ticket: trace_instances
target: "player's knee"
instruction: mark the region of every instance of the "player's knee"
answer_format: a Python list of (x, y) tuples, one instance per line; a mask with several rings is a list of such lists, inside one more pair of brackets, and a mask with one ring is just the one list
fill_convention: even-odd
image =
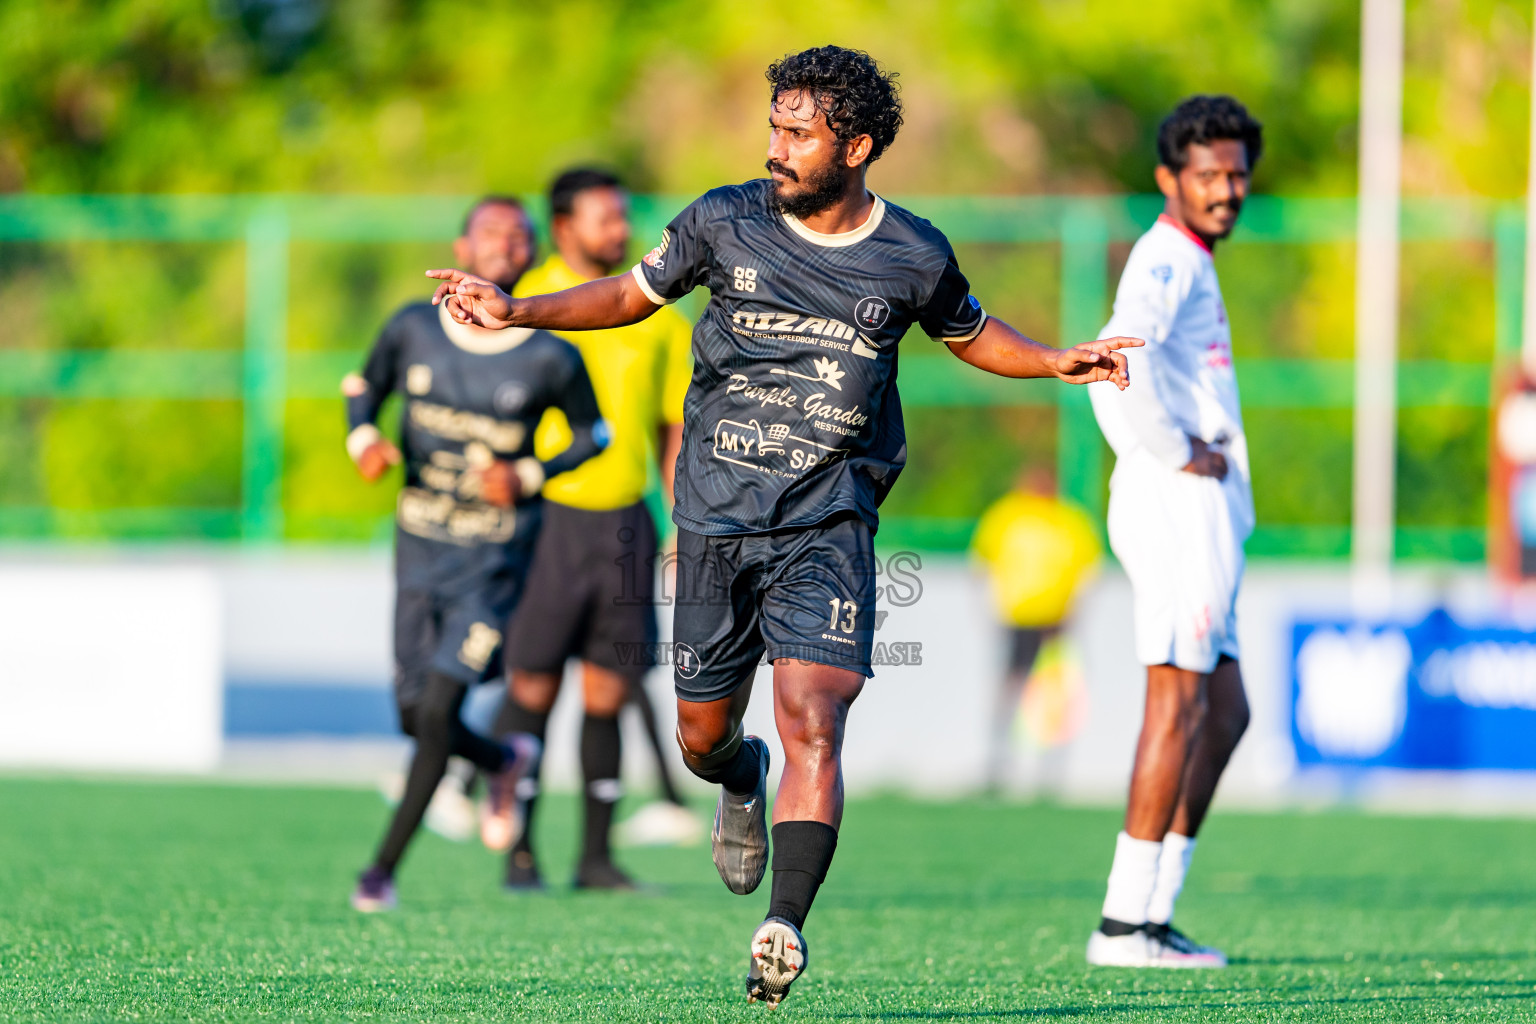
[(538, 714), (546, 714), (550, 712), (558, 695), (561, 680), (559, 674), (554, 674), (514, 671), (511, 675), (508, 687), (509, 694), (516, 704), (528, 711)]
[(1222, 708), (1219, 715), (1212, 725), (1219, 729), (1229, 745), (1235, 746), (1248, 729), (1251, 719), (1250, 708), (1245, 696), (1239, 694), (1234, 702)]
[(630, 696), (632, 686), (640, 685), (615, 673), (603, 671), (594, 672), (589, 669), (583, 678), (583, 697), (585, 710), (589, 714), (601, 717), (617, 716)]
[(707, 773), (733, 758), (743, 741), (744, 732), (739, 722), (732, 731), (727, 723), (696, 721), (680, 718), (677, 730), (677, 739), (684, 761), (695, 774)]
[(814, 701), (802, 704), (794, 715), (788, 716), (780, 731), (786, 754), (802, 761), (834, 761), (839, 755), (847, 708), (843, 703), (830, 701), (824, 702)]

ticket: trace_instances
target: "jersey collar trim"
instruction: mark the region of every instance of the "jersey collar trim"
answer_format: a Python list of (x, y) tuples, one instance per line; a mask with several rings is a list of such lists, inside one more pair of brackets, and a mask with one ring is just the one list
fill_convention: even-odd
[(872, 210), (863, 225), (851, 231), (839, 233), (823, 233), (811, 229), (798, 219), (786, 213), (782, 215), (789, 228), (806, 241), (825, 247), (845, 247), (853, 245), (867, 238), (879, 227), (885, 213), (886, 205), (881, 197), (875, 194)]
[(524, 342), (534, 332), (529, 328), (510, 328), (495, 330), (459, 323), (448, 312), (446, 304), (438, 306), (440, 324), (449, 340), (462, 350), (479, 355), (493, 355), (508, 351)]
[(1170, 226), (1202, 249), (1208, 255), (1213, 255), (1211, 248), (1195, 233), (1166, 214), (1161, 214), (1157, 218), (1158, 222)]

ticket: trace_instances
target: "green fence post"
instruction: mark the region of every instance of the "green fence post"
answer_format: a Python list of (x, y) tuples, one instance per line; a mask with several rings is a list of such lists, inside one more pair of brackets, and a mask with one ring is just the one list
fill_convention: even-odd
[[(1064, 346), (1094, 339), (1103, 325), (1107, 289), (1108, 225), (1102, 212), (1090, 202), (1066, 201), (1061, 220), (1060, 337), (1057, 344)], [(1102, 442), (1085, 387), (1061, 385), (1056, 389), (1058, 398), (1058, 431), (1057, 464), (1059, 493), (1083, 506), (1097, 520), (1102, 520), (1104, 511)]]
[(284, 207), (275, 201), (254, 208), (246, 226), (246, 308), (243, 371), (243, 448), (241, 528), (244, 540), (280, 540), (283, 532), (281, 480), (283, 463), (288, 257), (288, 220)]
[(1525, 226), (1523, 205), (1517, 202), (1501, 204), (1495, 216), (1494, 231), (1495, 282), (1495, 366), (1518, 356), (1522, 342)]

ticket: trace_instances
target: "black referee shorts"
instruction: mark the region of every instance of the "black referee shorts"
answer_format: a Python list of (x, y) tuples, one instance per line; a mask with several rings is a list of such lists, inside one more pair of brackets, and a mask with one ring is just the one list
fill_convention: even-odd
[(654, 522), (644, 502), (613, 510), (587, 511), (546, 500), (542, 531), (536, 545), (526, 586), (527, 596), (513, 615), (509, 629), (507, 663), (515, 670), (559, 674), (568, 658), (574, 657), (635, 679), (656, 664), (657, 627), (654, 603), (654, 576), (658, 539)]
[(763, 534), (707, 536), (679, 529), (673, 660), (675, 688), (679, 699), (701, 703), (727, 697), (751, 677), (761, 662), (787, 658), (838, 666), (870, 676), (877, 586), (871, 531), (864, 521), (849, 513), (807, 528)]

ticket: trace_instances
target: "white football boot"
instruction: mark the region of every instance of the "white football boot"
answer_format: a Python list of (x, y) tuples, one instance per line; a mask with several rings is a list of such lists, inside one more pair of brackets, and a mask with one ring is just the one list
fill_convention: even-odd
[(1089, 965), (1100, 966), (1142, 968), (1154, 966), (1154, 943), (1144, 929), (1139, 928), (1126, 934), (1110, 936), (1099, 930), (1093, 932), (1087, 944), (1086, 957)]
[(804, 971), (808, 963), (808, 953), (803, 936), (795, 926), (782, 918), (772, 917), (761, 924), (752, 937), (749, 973), (746, 980), (748, 1002), (764, 1001), (770, 1009), (777, 1007), (787, 993), (790, 986)]
[(1147, 931), (1150, 941), (1157, 946), (1153, 966), (1163, 968), (1185, 969), (1198, 968), (1225, 968), (1228, 964), (1228, 959), (1222, 951), (1195, 942), (1169, 924), (1160, 925), (1148, 924)]

